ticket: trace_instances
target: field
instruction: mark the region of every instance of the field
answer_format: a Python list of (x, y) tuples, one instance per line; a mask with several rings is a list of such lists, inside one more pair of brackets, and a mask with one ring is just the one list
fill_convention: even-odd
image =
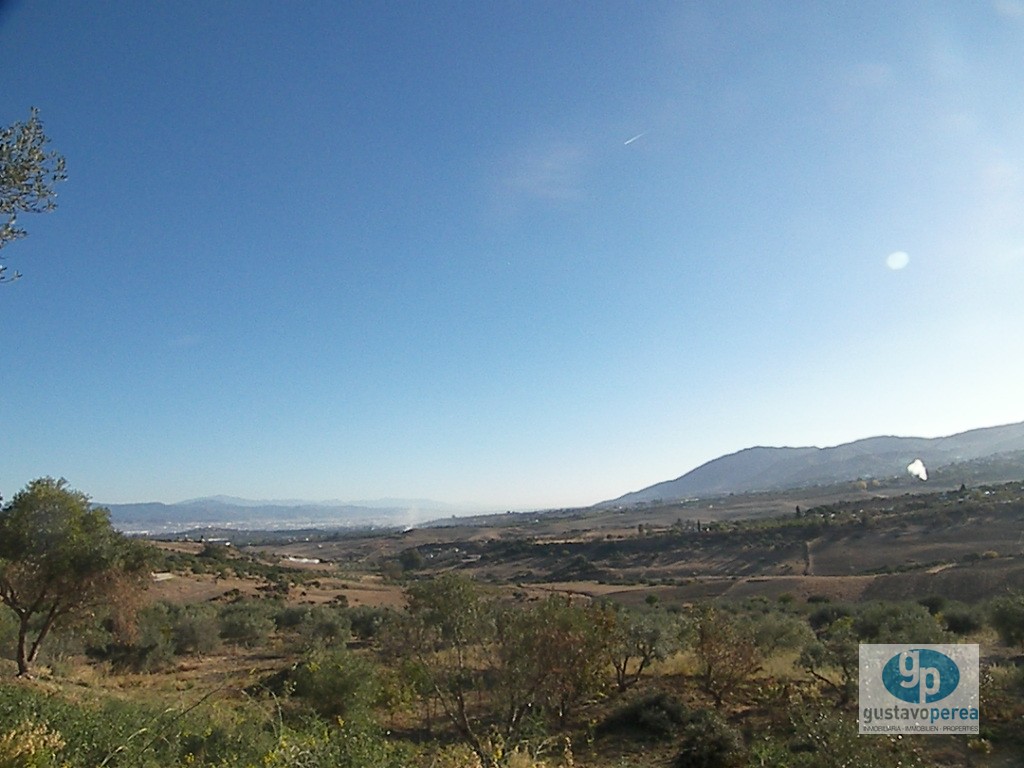
[[(36, 679), (12, 681), (14, 666), (0, 661), (0, 765), (71, 765), (485, 765), (668, 766), (688, 749), (709, 749), (717, 737), (733, 745), (710, 765), (832, 765), (848, 759), (862, 765), (1009, 766), (1024, 760), (1021, 652), (995, 616), (1024, 591), (1024, 488), (1010, 485), (918, 493), (897, 489), (840, 488), (626, 509), (572, 510), (451, 521), (402, 532), (239, 534), (230, 546), (185, 540), (153, 542), (160, 554), (134, 637), (118, 641), (96, 625), (72, 627), (54, 637)], [(927, 634), (907, 639), (979, 642), (986, 676), (980, 737), (908, 737), (897, 745), (855, 736), (855, 701), (844, 690), (836, 651), (843, 626), (853, 627), (863, 641), (889, 641), (906, 626)], [(748, 664), (728, 686), (711, 679), (709, 666), (742, 662), (715, 660), (724, 648), (748, 650)], [(625, 627), (653, 644), (642, 666), (640, 645), (626, 652), (625, 676), (612, 674), (615, 647), (627, 649)], [(34, 763), (3, 756), (42, 720)], [(558, 655), (559, 643), (592, 648), (590, 664), (577, 669)], [(469, 640), (451, 641), (450, 621), (493, 613), (498, 624), (458, 626)], [(533, 714), (507, 728), (504, 712), (519, 696)], [(105, 712), (118, 723), (101, 739), (95, 719)], [(46, 733), (57, 733), (64, 747), (46, 746)], [(530, 699), (520, 683), (536, 679)], [(468, 660), (453, 670), (453, 652)], [(133, 733), (161, 733), (150, 742)]]
[(731, 598), (823, 595), (842, 600), (917, 599), (937, 592), (955, 600), (972, 601), (1024, 587), (1024, 511), (1019, 484), (971, 490), (847, 499), (836, 493), (727, 498), (709, 504), (540, 515), (510, 515), (484, 519), (474, 526), (457, 523), (365, 537), (342, 536), (314, 541), (285, 541), (253, 547), (264, 556), (286, 563), (288, 558), (318, 558), (341, 570), (383, 572), (395, 565), (402, 552), (417, 551), (422, 562), (417, 574), (455, 569), (488, 583), (533, 585), (631, 601), (636, 593), (653, 594), (673, 604), (714, 596)]

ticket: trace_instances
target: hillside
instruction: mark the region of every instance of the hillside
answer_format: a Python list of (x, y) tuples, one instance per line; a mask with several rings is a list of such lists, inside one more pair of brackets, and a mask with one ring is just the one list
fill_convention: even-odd
[(776, 491), (821, 485), (830, 485), (862, 479), (885, 479), (906, 476), (908, 464), (919, 458), (930, 472), (954, 465), (989, 459), (1006, 464), (1007, 480), (1018, 477), (1024, 468), (1020, 453), (1024, 448), (1024, 422), (1015, 424), (973, 430), (946, 437), (930, 438), (884, 436), (868, 438), (832, 447), (752, 447), (712, 460), (673, 480), (662, 482), (597, 505), (610, 506), (764, 491)]

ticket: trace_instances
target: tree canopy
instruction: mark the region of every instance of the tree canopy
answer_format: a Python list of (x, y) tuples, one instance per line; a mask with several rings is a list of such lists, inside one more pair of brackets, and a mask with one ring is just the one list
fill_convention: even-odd
[[(0, 249), (14, 241), (26, 236), (27, 232), (17, 224), (19, 213), (41, 213), (53, 210), (56, 206), (56, 184), (66, 179), (65, 160), (63, 156), (47, 147), (50, 141), (44, 131), (37, 109), (32, 107), (29, 119), (0, 129)], [(7, 275), (6, 266), (0, 263), (0, 282), (10, 282), (21, 276), (18, 272)]]
[(525, 732), (542, 721), (553, 720), (563, 727), (571, 710), (601, 690), (613, 622), (610, 611), (593, 603), (573, 602), (560, 595), (526, 605), (486, 597), (475, 582), (462, 574), (448, 573), (434, 579), (411, 583), (406, 590), (407, 612), (392, 625), (389, 653), (415, 682), (419, 696), (434, 697), (464, 743), (475, 752), (482, 766), (496, 766), (501, 749), (518, 744)]
[(47, 477), (32, 481), (0, 511), (0, 601), (14, 612), (18, 620), (17, 660), (19, 675), (28, 675), (42, 643), (54, 626), (95, 609), (104, 602), (118, 609), (133, 604), (129, 597), (140, 588), (142, 579), (148, 571), (148, 550), (144, 545), (126, 538), (111, 526), (108, 509), (92, 507), (88, 496), (69, 487), (66, 480)]

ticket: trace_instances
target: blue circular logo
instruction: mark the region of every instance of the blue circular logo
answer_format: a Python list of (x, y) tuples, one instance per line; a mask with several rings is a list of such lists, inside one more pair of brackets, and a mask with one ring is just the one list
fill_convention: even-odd
[(954, 692), (960, 682), (960, 671), (954, 660), (939, 651), (923, 648), (909, 650), (896, 654), (885, 665), (882, 671), (882, 680), (885, 687), (893, 696), (909, 703), (924, 704), (942, 700)]

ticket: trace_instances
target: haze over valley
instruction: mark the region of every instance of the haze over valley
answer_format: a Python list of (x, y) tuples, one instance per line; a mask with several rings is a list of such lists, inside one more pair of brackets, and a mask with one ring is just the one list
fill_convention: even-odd
[[(830, 448), (750, 448), (712, 460), (677, 478), (594, 505), (598, 508), (667, 503), (760, 492), (782, 492), (819, 487), (845, 487), (859, 482), (877, 492), (894, 488), (903, 491), (916, 482), (930, 482), (932, 487), (954, 487), (965, 483), (1004, 482), (1024, 476), (1024, 423), (972, 430), (943, 438), (873, 437)], [(265, 501), (219, 496), (167, 504), (156, 502), (104, 505), (110, 507), (114, 524), (129, 533), (164, 534), (209, 528), (247, 530), (281, 530), (377, 527), (409, 527), (443, 519), (510, 511), (469, 505), (454, 505), (436, 501), (392, 499), (353, 502), (288, 500)]]

